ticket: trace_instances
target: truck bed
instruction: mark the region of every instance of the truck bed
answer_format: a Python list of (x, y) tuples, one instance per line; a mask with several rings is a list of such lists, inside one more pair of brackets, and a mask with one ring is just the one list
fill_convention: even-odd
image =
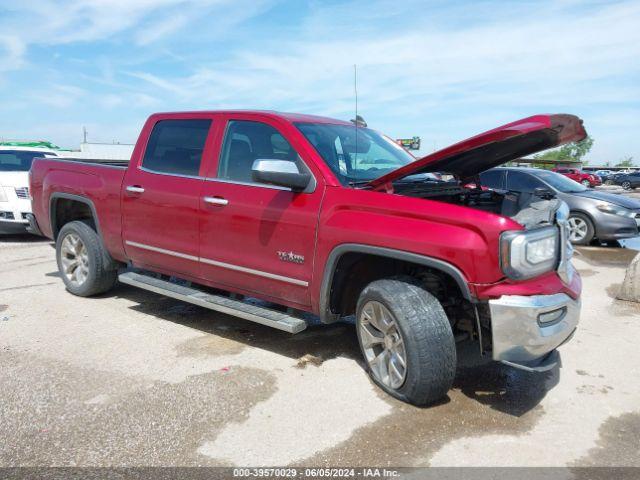
[(47, 160), (51, 160), (67, 162), (76, 162), (86, 164), (100, 165), (104, 165), (125, 168), (129, 165), (129, 160), (98, 159), (85, 158), (64, 157), (47, 157)]
[(34, 159), (30, 172), (31, 182), (32, 207), (42, 233), (52, 239), (60, 226), (52, 225), (50, 211), (56, 205), (64, 210), (67, 206), (64, 202), (79, 198), (89, 202), (99, 220), (99, 227), (103, 242), (114, 258), (121, 259), (124, 255), (121, 234), (122, 227), (120, 202), (121, 188), (129, 161), (51, 157)]

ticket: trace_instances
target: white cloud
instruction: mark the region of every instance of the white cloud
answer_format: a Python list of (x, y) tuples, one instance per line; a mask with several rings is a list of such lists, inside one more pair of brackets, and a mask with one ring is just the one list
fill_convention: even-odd
[(0, 34), (0, 71), (5, 71), (19, 69), (25, 63), (23, 58), (26, 48), (24, 44), (17, 36), (5, 35)]
[[(637, 27), (640, 16), (640, 3), (629, 2), (603, 7), (596, 11), (577, 10), (554, 16), (544, 15), (535, 8), (531, 15), (514, 21), (486, 23), (468, 28), (432, 27), (419, 31), (409, 29), (385, 33), (377, 23), (366, 29), (361, 28), (352, 36), (336, 27), (331, 19), (346, 17), (365, 22), (342, 4), (335, 12), (325, 8), (312, 23), (313, 28), (286, 42), (280, 37), (261, 45), (260, 49), (236, 49), (233, 58), (198, 66), (195, 71), (183, 76), (161, 76), (138, 72), (136, 76), (185, 100), (202, 99), (213, 103), (230, 101), (298, 105), (320, 103), (335, 111), (335, 104), (352, 104), (352, 64), (357, 63), (360, 70), (360, 93), (364, 104), (374, 108), (384, 104), (394, 104), (415, 96), (411, 102), (431, 104), (439, 98), (458, 104), (465, 102), (533, 107), (542, 104), (563, 105), (597, 101), (614, 102), (638, 100), (639, 92), (636, 88), (622, 88), (613, 81), (610, 85), (593, 83), (639, 71), (637, 60), (640, 56), (640, 31)], [(314, 35), (318, 30), (324, 32), (321, 37)]]
[(145, 28), (138, 31), (135, 35), (136, 43), (142, 46), (155, 42), (170, 34), (174, 33), (186, 25), (189, 20), (188, 16), (182, 14), (178, 14), (167, 18), (164, 18), (156, 22), (152, 23)]

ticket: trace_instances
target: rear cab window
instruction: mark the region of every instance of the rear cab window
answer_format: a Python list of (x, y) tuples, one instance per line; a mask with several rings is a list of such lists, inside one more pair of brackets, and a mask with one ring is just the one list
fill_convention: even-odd
[(160, 120), (154, 125), (143, 157), (142, 168), (151, 172), (187, 176), (199, 176), (200, 167), (204, 148), (212, 121), (208, 119), (178, 119), (174, 120)]

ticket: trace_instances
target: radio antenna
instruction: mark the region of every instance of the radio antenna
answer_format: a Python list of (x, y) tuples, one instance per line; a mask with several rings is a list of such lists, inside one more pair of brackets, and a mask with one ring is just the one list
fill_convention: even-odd
[[(354, 84), (355, 104), (355, 110), (356, 120), (358, 117), (358, 101), (357, 80), (357, 64), (354, 64)], [(357, 127), (357, 123), (356, 121), (356, 125)]]
[(357, 170), (358, 154), (358, 134), (357, 130), (359, 121), (358, 112), (358, 102), (357, 79), (357, 64), (354, 64), (354, 83), (355, 105), (355, 163), (355, 179), (357, 182), (358, 168)]

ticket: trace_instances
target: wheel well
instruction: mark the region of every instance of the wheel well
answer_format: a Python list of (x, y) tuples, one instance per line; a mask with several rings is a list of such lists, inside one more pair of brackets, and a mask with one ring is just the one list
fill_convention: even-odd
[(435, 296), (441, 303), (445, 309), (450, 305), (460, 304), (465, 297), (456, 280), (449, 274), (438, 269), (409, 261), (372, 254), (359, 252), (349, 252), (342, 255), (337, 262), (333, 275), (329, 297), (329, 307), (332, 313), (342, 316), (354, 315), (358, 298), (363, 289), (371, 282), (384, 278), (405, 275), (418, 279), (424, 288)]
[(65, 224), (77, 220), (91, 220), (91, 225), (95, 230), (95, 220), (91, 206), (83, 201), (66, 198), (57, 198), (52, 201), (51, 215), (53, 236), (57, 238), (58, 233)]
[(580, 214), (586, 217), (591, 222), (595, 229), (595, 222), (591, 214), (583, 210), (579, 210), (575, 209), (577, 210), (570, 210), (570, 216), (573, 212), (574, 213)]

